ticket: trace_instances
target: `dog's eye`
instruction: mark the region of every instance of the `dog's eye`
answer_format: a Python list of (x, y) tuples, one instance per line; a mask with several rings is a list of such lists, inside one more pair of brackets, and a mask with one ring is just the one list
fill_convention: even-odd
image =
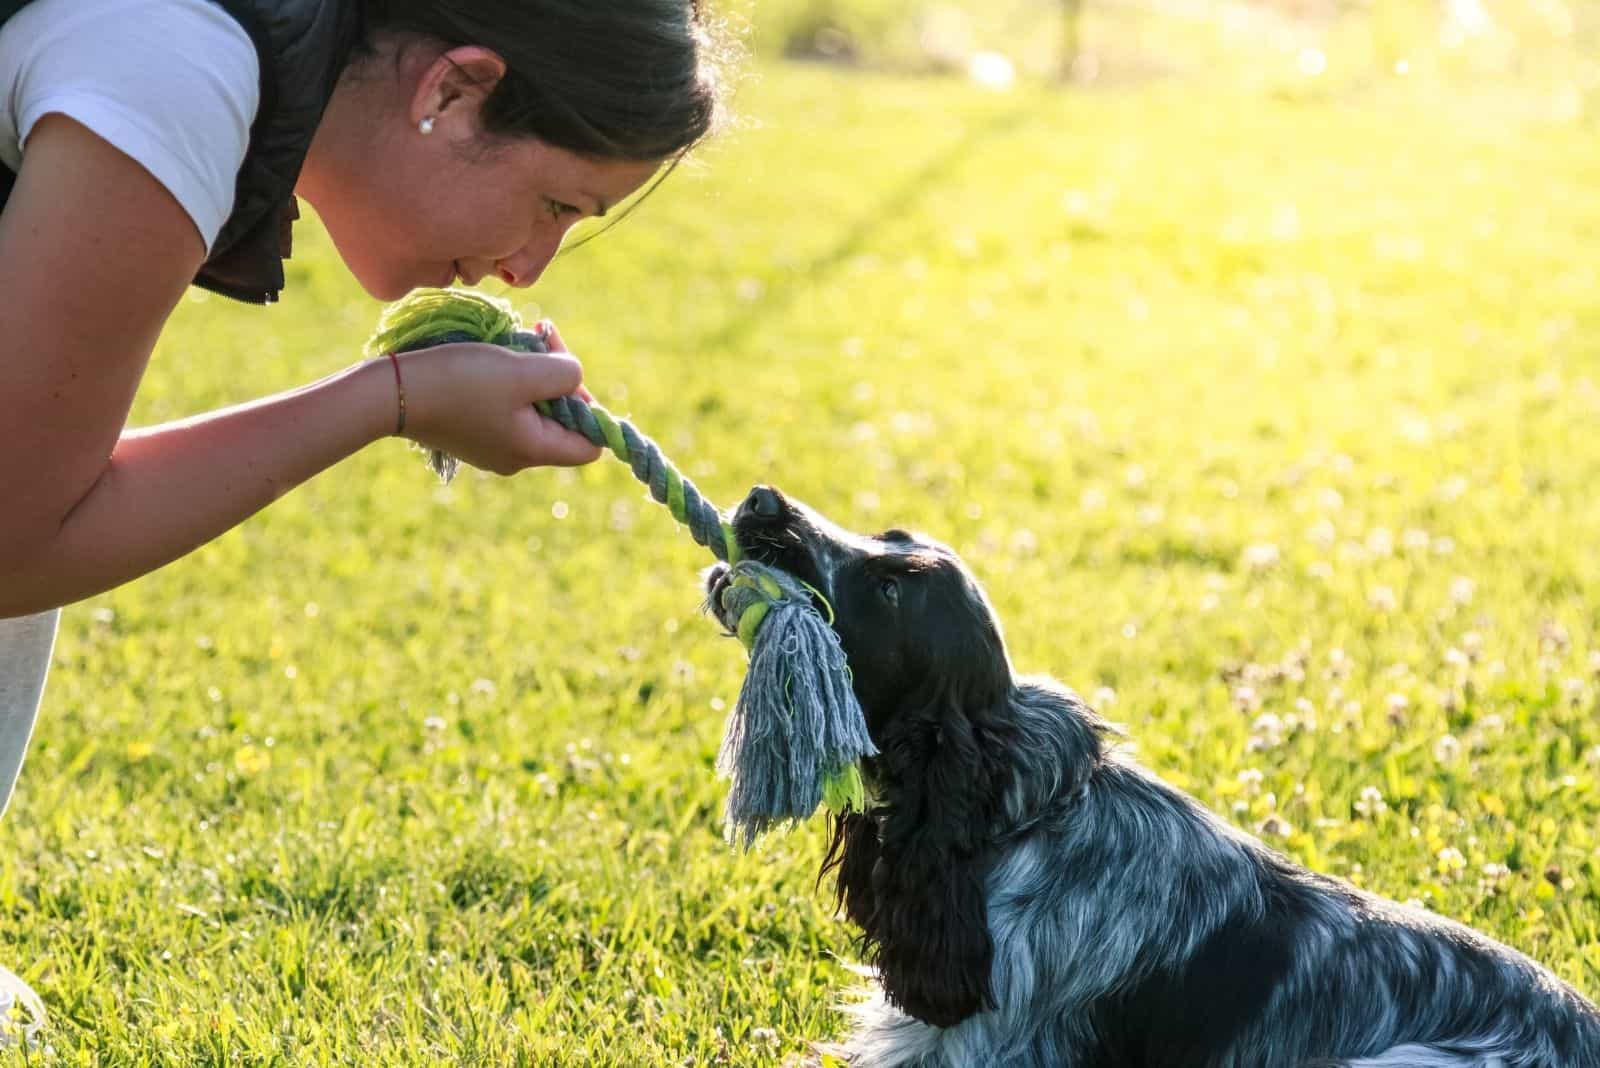
[(880, 580), (879, 592), (881, 597), (890, 605), (897, 606), (900, 600), (900, 589), (898, 580), (892, 577), (886, 577)]

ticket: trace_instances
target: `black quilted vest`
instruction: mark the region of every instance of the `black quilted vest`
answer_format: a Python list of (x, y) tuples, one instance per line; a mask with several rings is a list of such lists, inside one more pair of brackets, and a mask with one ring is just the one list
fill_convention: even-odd
[[(361, 37), (361, 0), (213, 0), (239, 22), (256, 46), (260, 70), (260, 103), (237, 180), (232, 210), (193, 284), (242, 301), (261, 303), (275, 302), (284, 286), (283, 259), (289, 255), (291, 226), (298, 213), (293, 189), (310, 143), (342, 69)], [(0, 25), (25, 6), (30, 0), (0, 0)], [(0, 211), (16, 176), (0, 165)]]

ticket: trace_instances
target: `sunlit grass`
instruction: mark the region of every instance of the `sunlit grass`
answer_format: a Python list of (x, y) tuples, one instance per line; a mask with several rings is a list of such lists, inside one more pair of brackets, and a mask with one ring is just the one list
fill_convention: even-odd
[[(1165, 81), (1098, 92), (985, 94), (957, 82), (764, 65), (740, 99), (747, 122), (611, 234), (564, 259), (524, 306), (556, 317), (602, 401), (635, 419), (719, 502), (771, 480), (856, 527), (918, 526), (957, 546), (989, 585), (1020, 668), (1059, 675), (1126, 727), (1147, 763), (1309, 865), (1474, 923), (1600, 995), (1600, 639), (1596, 635), (1600, 391), (1596, 312), (1600, 145), (1582, 124), (1390, 87), (1265, 95)], [(738, 857), (722, 844), (712, 758), (742, 670), (740, 649), (698, 613), (700, 552), (616, 465), (436, 486), (416, 456), (393, 442), (374, 447), (176, 567), (68, 612), (44, 718), (0, 840), (0, 958), (35, 983), (56, 1014), (49, 1039), (60, 1063), (774, 1064), (838, 1030), (852, 936), (812, 884), (823, 843), (815, 826)], [(353, 360), (376, 315), (307, 224), (284, 306), (256, 312), (195, 295), (163, 342), (135, 415), (142, 424), (300, 383)]]

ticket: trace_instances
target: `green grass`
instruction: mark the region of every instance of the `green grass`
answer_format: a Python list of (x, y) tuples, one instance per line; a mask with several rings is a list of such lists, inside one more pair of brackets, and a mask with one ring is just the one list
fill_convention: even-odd
[[(1582, 118), (1558, 122), (1512, 86), (1456, 98), (1402, 83), (1259, 92), (1164, 81), (1091, 92), (984, 94), (957, 82), (764, 65), (740, 97), (747, 121), (623, 226), (560, 262), (534, 296), (582, 356), (595, 394), (639, 423), (720, 503), (771, 480), (855, 527), (916, 526), (957, 546), (989, 586), (1020, 667), (1054, 674), (1094, 698), (1162, 774), (1309, 865), (1478, 925), (1600, 996), (1600, 652), (1595, 591), (1600, 590), (1600, 314), (1595, 311), (1600, 140)], [(0, 837), (0, 958), (35, 983), (54, 1010), (53, 1059), (63, 1064), (776, 1064), (838, 1031), (852, 936), (812, 885), (823, 842), (815, 824), (739, 857), (722, 844), (712, 763), (743, 656), (698, 610), (701, 553), (614, 463), (436, 486), (415, 455), (391, 442), (370, 449), (179, 565), (67, 612), (42, 725)], [(135, 415), (144, 424), (297, 384), (350, 362), (377, 315), (308, 224), (285, 305), (261, 312), (194, 295), (162, 342)]]

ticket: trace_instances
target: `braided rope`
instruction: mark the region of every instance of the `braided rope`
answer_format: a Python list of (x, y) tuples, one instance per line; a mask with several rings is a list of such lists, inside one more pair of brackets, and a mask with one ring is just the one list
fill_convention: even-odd
[[(687, 528), (695, 542), (709, 549), (718, 560), (737, 564), (743, 556), (732, 528), (719, 509), (703, 496), (696, 486), (667, 458), (661, 448), (626, 419), (615, 416), (599, 404), (571, 395), (535, 403), (540, 413), (612, 453), (629, 466), (636, 479), (647, 486), (653, 499), (666, 506), (673, 517)], [(489, 342), (523, 352), (548, 353), (548, 343), (541, 333), (512, 329), (493, 333)], [(441, 331), (425, 337), (406, 339), (392, 351), (405, 352), (445, 343), (486, 340), (482, 335), (458, 329)], [(447, 481), (455, 476), (456, 459), (433, 449), (429, 464)]]
[[(646, 435), (597, 404), (571, 395), (535, 404), (538, 412), (620, 458), (692, 537), (733, 569), (721, 591), (718, 618), (730, 622), (751, 656), (739, 700), (730, 715), (716, 766), (733, 780), (725, 815), (730, 839), (747, 846), (766, 829), (807, 818), (820, 803), (837, 812), (865, 807), (859, 759), (877, 752), (851, 685), (848, 665), (837, 634), (810, 602), (815, 592), (794, 576), (743, 557), (732, 526)], [(510, 305), (478, 293), (460, 290), (420, 290), (387, 309), (367, 347), (368, 355), (407, 352), (449, 342), (486, 342), (525, 352), (549, 352), (544, 333), (523, 330)], [(429, 450), (430, 466), (448, 482), (457, 469), (456, 459), (438, 450)]]

